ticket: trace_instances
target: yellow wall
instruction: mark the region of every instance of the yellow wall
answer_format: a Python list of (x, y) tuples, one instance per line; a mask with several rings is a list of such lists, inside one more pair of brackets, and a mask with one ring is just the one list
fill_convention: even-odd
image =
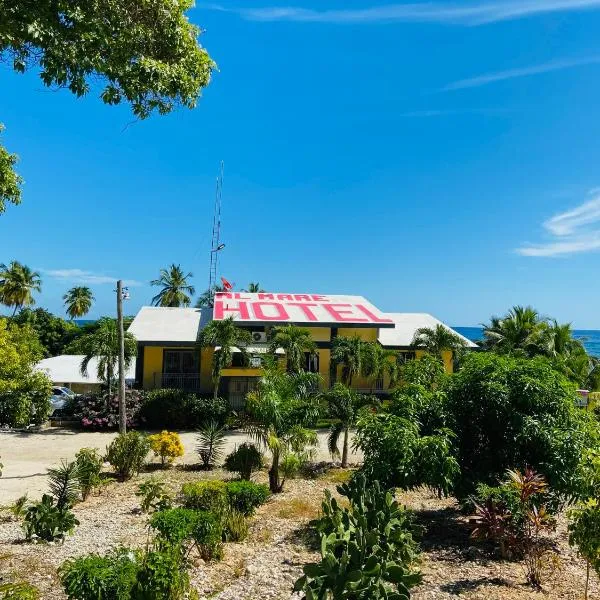
[(366, 341), (376, 341), (378, 337), (378, 328), (338, 328), (338, 337), (351, 337), (358, 336), (361, 340)]
[(311, 334), (311, 339), (315, 341), (328, 342), (331, 338), (331, 329), (326, 327), (312, 327), (306, 328)]
[(143, 389), (151, 389), (155, 388), (154, 373), (162, 373), (163, 359), (163, 347), (145, 346), (144, 351), (143, 378)]
[(319, 359), (319, 373), (322, 379), (322, 385), (324, 389), (328, 389), (330, 385), (330, 357), (331, 353), (329, 349), (318, 349)]

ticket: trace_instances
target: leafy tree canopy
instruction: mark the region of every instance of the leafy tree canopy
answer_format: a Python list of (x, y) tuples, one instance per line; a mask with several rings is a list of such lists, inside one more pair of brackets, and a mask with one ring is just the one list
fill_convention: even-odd
[[(201, 30), (189, 22), (184, 13), (193, 5), (191, 0), (42, 0), (0, 2), (0, 60), (10, 64), (19, 74), (37, 66), (42, 82), (47, 86), (56, 86), (69, 89), (75, 95), (82, 96), (89, 92), (93, 82), (102, 84), (100, 95), (103, 102), (112, 105), (129, 102), (136, 117), (144, 119), (154, 112), (166, 114), (178, 106), (194, 107), (202, 89), (209, 83), (214, 62), (197, 41)], [(20, 179), (13, 170), (16, 157), (0, 147), (0, 214), (8, 201), (17, 205), (20, 201)]]

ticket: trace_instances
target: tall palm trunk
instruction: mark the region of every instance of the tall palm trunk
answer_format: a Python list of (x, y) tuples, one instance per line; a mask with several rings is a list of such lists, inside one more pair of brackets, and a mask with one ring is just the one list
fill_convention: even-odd
[(283, 490), (279, 480), (279, 467), (280, 453), (279, 449), (272, 449), (272, 463), (271, 467), (269, 471), (269, 486), (272, 493), (279, 493)]
[(213, 398), (216, 400), (218, 397), (220, 381), (221, 378), (220, 375), (213, 379)]
[(349, 440), (349, 428), (347, 425), (344, 429), (344, 438), (342, 455), (341, 468), (347, 468), (348, 464)]

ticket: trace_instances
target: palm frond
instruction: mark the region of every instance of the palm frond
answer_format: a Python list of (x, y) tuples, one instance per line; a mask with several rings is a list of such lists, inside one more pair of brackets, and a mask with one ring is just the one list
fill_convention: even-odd
[(329, 453), (333, 459), (339, 458), (341, 456), (338, 445), (339, 439), (344, 431), (344, 427), (342, 423), (338, 422), (331, 425), (328, 434), (327, 440)]
[(55, 468), (51, 468), (47, 470), (48, 482), (50, 492), (55, 499), (59, 509), (71, 507), (78, 499), (80, 494), (80, 488), (78, 472), (78, 467), (76, 463), (63, 460), (60, 466)]
[(211, 469), (222, 459), (225, 443), (225, 429), (216, 422), (212, 422), (199, 430), (197, 437), (197, 451), (202, 461), (204, 468)]

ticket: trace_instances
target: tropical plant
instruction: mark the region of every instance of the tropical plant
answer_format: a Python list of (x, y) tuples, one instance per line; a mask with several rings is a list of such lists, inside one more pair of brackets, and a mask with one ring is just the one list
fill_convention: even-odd
[(215, 422), (211, 422), (200, 429), (197, 436), (197, 452), (201, 459), (204, 468), (208, 470), (212, 469), (221, 460), (223, 453), (223, 449), (225, 445), (225, 431), (224, 427)]
[(125, 481), (130, 479), (140, 471), (143, 466), (149, 450), (149, 442), (146, 436), (136, 431), (131, 431), (124, 434), (119, 434), (110, 444), (107, 448), (106, 459), (112, 466), (121, 481)]
[(227, 494), (230, 507), (246, 516), (251, 516), (257, 507), (265, 503), (270, 495), (269, 487), (263, 484), (258, 484), (245, 480), (228, 482), (226, 485)]
[(47, 494), (43, 494), (41, 501), (32, 504), (26, 510), (23, 524), (26, 540), (30, 541), (35, 538), (45, 541), (51, 542), (58, 539), (63, 539), (65, 535), (71, 533), (79, 523), (72, 512), (67, 507), (59, 508), (55, 502), (54, 498)]
[(93, 489), (99, 486), (102, 481), (100, 475), (102, 468), (103, 460), (96, 448), (82, 448), (75, 454), (75, 461), (78, 484), (81, 492), (82, 498), (85, 501)]
[(214, 298), (216, 293), (220, 293), (228, 291), (222, 286), (218, 285), (214, 285), (213, 287), (204, 291), (199, 297), (196, 303), (195, 308), (212, 308), (214, 305)]
[(67, 346), (81, 334), (83, 330), (75, 324), (65, 320), (52, 314), (44, 308), (23, 308), (20, 312), (11, 319), (11, 322), (22, 326), (27, 325), (35, 332), (44, 351), (44, 355), (50, 357), (65, 354), (73, 354), (74, 352), (67, 351)]
[(600, 576), (600, 504), (596, 498), (591, 498), (580, 504), (569, 512), (570, 521), (569, 526), (569, 544), (573, 546), (577, 546), (579, 553), (586, 561), (585, 600), (588, 599), (590, 568), (593, 568), (597, 575)]
[(161, 288), (160, 292), (152, 298), (152, 305), (166, 307), (189, 307), (196, 289), (188, 283), (188, 280), (193, 277), (192, 273), (185, 274), (179, 265), (172, 264), (168, 269), (161, 269), (159, 278), (151, 281), (150, 284)]
[(248, 288), (247, 289), (243, 289), (242, 292), (251, 293), (263, 293), (266, 291), (265, 290), (261, 288), (260, 284), (257, 282), (252, 282), (248, 284)]
[[(96, 88), (97, 82), (103, 82), (99, 96), (105, 104), (115, 105), (124, 101), (130, 103), (136, 118), (143, 119), (154, 113), (165, 114), (180, 106), (195, 108), (200, 92), (209, 82), (214, 63), (199, 42), (200, 28), (190, 23), (185, 13), (193, 5), (189, 0), (173, 3), (169, 0), (155, 0), (134, 6), (128, 1), (117, 0), (104, 5), (78, 0), (65, 9), (57, 5), (44, 6), (37, 3), (0, 6), (0, 21), (3, 25), (3, 34), (0, 40), (0, 53), (18, 74), (30, 68), (37, 72), (45, 86), (66, 88), (79, 97)], [(0, 146), (0, 212), (4, 211), (6, 202), (20, 204), (22, 178), (14, 172), (16, 157)]]
[(290, 451), (299, 452), (316, 445), (317, 439), (314, 431), (307, 429), (318, 417), (319, 407), (314, 398), (320, 379), (317, 374), (303, 372), (292, 374), (282, 372), (275, 367), (269, 367), (265, 371), (256, 391), (249, 393), (247, 397), (247, 407), (251, 420), (246, 430), (252, 438), (270, 452), (272, 458), (269, 473), (269, 487), (274, 494), (282, 491), (285, 479), (281, 479), (279, 469), (281, 459)]
[(126, 548), (118, 548), (103, 556), (92, 554), (64, 561), (58, 571), (62, 586), (69, 600), (130, 600), (132, 589), (136, 581), (139, 567), (140, 553)]
[(68, 462), (63, 460), (59, 467), (51, 468), (47, 469), (49, 490), (56, 502), (56, 507), (60, 510), (67, 509), (74, 505), (78, 500), (81, 492), (78, 465), (76, 461)]
[(223, 535), (223, 541), (228, 542), (238, 542), (243, 541), (247, 537), (249, 529), (248, 520), (244, 514), (234, 509), (229, 509), (222, 515)]
[(448, 328), (441, 324), (437, 324), (434, 328), (424, 327), (416, 329), (411, 345), (416, 348), (424, 349), (431, 354), (441, 357), (444, 351), (450, 351), (456, 354), (462, 353), (466, 346), (466, 342)]
[[(119, 352), (118, 333), (118, 328), (116, 320), (108, 318), (103, 318), (98, 321), (98, 326), (95, 332), (87, 335), (81, 340), (84, 356), (81, 365), (81, 374), (87, 377), (89, 364), (93, 359), (97, 359), (97, 375), (99, 379), (107, 384), (109, 396), (112, 392), (112, 385), (117, 369)], [(137, 353), (137, 341), (131, 333), (125, 331), (124, 338), (124, 349), (125, 369), (129, 368)]]
[(397, 384), (399, 372), (398, 352), (389, 349), (383, 348), (379, 342), (365, 342), (363, 345), (362, 370), (362, 374), (371, 380), (371, 392), (372, 394), (377, 381), (381, 381), (387, 376), (389, 380), (389, 387), (392, 388)]
[(31, 270), (28, 266), (22, 264), (17, 261), (12, 261), (7, 265), (0, 262), (0, 303), (10, 308), (14, 308), (13, 317), (18, 310), (26, 306), (31, 306), (35, 304), (35, 300), (33, 296), (34, 292), (41, 292), (41, 281), (39, 273)]
[(244, 347), (251, 342), (251, 336), (250, 332), (235, 325), (234, 317), (228, 317), (222, 320), (213, 320), (205, 327), (201, 329), (198, 335), (198, 345), (202, 348), (213, 347), (212, 368), (212, 380), (214, 389), (213, 392), (214, 398), (218, 397), (219, 386), (222, 369), (230, 367), (233, 361), (233, 352), (232, 348), (237, 347), (247, 362), (247, 353)]
[(165, 483), (152, 477), (139, 484), (136, 495), (141, 498), (141, 508), (142, 512), (147, 513), (151, 511), (161, 511), (171, 508), (172, 503), (172, 499), (166, 490)]
[(12, 514), (14, 519), (17, 520), (21, 519), (23, 516), (29, 499), (27, 493), (17, 498), (10, 508)]
[(180, 547), (169, 544), (158, 545), (142, 554), (135, 583), (131, 593), (131, 600), (183, 600), (189, 597), (190, 583), (187, 560)]
[(150, 444), (150, 448), (156, 456), (160, 457), (162, 467), (168, 464), (172, 464), (175, 459), (184, 455), (184, 448), (178, 433), (164, 430), (160, 433), (151, 435), (147, 438)]
[(94, 297), (90, 288), (83, 286), (78, 286), (70, 289), (63, 297), (66, 312), (70, 319), (80, 318), (88, 314), (94, 301)]
[(218, 480), (204, 480), (202, 481), (190, 482), (183, 484), (180, 495), (183, 506), (191, 509), (210, 512), (220, 516), (227, 508), (229, 504), (227, 492), (227, 486), (225, 482)]
[[(0, 582), (0, 600), (37, 600), (40, 598), (39, 591), (36, 587), (28, 583), (20, 581), (6, 582), (4, 580)], [(2, 150), (0, 147), (0, 154)]]
[(418, 558), (418, 548), (412, 536), (412, 524), (409, 514), (394, 500), (393, 489), (385, 492), (376, 481), (367, 487), (364, 476), (359, 476), (349, 484), (338, 487), (338, 491), (349, 503), (348, 507), (342, 508), (326, 489), (323, 505), (323, 518), (316, 523), (317, 530), (321, 532), (321, 561), (303, 566), (304, 575), (295, 583), (294, 590), (303, 592), (306, 600), (319, 598), (354, 599), (358, 598), (408, 600), (410, 596), (410, 589), (421, 581), (421, 575), (417, 568)]
[(292, 324), (285, 325), (273, 328), (270, 343), (270, 352), (274, 355), (279, 348), (283, 349), (286, 356), (286, 367), (288, 372), (293, 373), (299, 373), (303, 368), (306, 353), (314, 354), (317, 348), (316, 344), (312, 339), (310, 331), (307, 329), (298, 327)]
[(363, 369), (364, 343), (359, 336), (350, 337), (337, 336), (332, 343), (330, 359), (333, 365), (342, 365), (342, 382), (348, 386), (351, 386), (353, 377), (360, 375)]
[(328, 404), (328, 413), (330, 418), (334, 420), (330, 427), (328, 438), (328, 448), (330, 453), (333, 458), (340, 457), (340, 452), (338, 446), (339, 440), (343, 435), (343, 447), (341, 455), (341, 464), (342, 468), (347, 468), (348, 464), (349, 442), (349, 431), (356, 423), (360, 409), (368, 404), (373, 402), (373, 399), (362, 395), (341, 383), (336, 383), (331, 389), (324, 393), (324, 397)]
[(263, 463), (263, 455), (255, 445), (250, 443), (243, 443), (227, 456), (224, 463), (224, 468), (228, 471), (238, 473), (242, 480), (250, 480), (253, 473), (261, 468)]

